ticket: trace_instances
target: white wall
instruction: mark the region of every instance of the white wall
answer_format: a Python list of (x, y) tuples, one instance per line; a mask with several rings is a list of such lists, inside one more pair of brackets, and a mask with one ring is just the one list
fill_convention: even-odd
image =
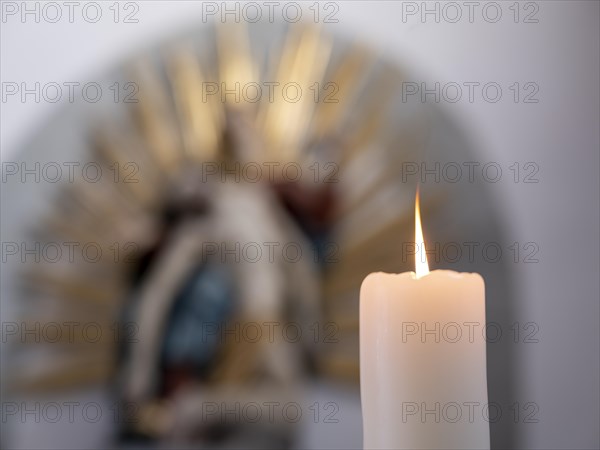
[[(538, 24), (512, 23), (510, 2), (501, 2), (504, 18), (496, 24), (486, 22), (477, 11), (473, 24), (463, 18), (459, 23), (433, 22), (431, 18), (424, 24), (412, 17), (406, 24), (402, 20), (402, 2), (340, 2), (337, 24), (327, 26), (333, 31), (371, 43), (390, 57), (411, 64), (435, 82), (495, 81), (506, 87), (513, 83), (533, 81), (539, 85), (538, 104), (515, 104), (507, 101), (491, 104), (481, 101), (444, 106), (462, 115), (464, 128), (479, 142), (483, 158), (508, 164), (514, 161), (534, 161), (540, 166), (540, 183), (533, 185), (501, 183), (494, 193), (511, 222), (510, 235), (515, 242), (536, 241), (540, 247), (540, 263), (520, 266), (518, 303), (522, 322), (535, 321), (540, 325), (540, 344), (521, 347), (519, 383), (523, 398), (540, 404), (540, 423), (523, 427), (522, 446), (533, 448), (578, 448), (598, 446), (599, 394), (599, 134), (599, 2), (591, 1), (539, 1)], [(36, 23), (29, 18), (25, 24), (11, 16), (1, 26), (1, 76), (3, 82), (55, 82), (92, 80), (139, 48), (187, 26), (197, 26), (202, 20), (202, 4), (190, 1), (171, 2), (151, 1), (139, 2), (138, 24), (112, 22), (109, 2), (101, 4), (107, 19), (91, 25), (75, 13), (75, 23)], [(1, 102), (2, 161), (8, 160), (47, 117), (59, 109), (57, 104), (5, 101)]]

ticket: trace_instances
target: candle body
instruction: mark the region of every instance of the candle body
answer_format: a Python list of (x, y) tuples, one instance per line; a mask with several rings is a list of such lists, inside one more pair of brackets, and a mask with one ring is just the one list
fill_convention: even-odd
[(400, 274), (372, 273), (363, 281), (360, 294), (360, 366), (364, 448), (415, 449), (467, 448), (486, 449), (490, 447), (487, 395), (485, 333), (485, 296), (483, 279), (477, 274), (437, 270), (419, 279), (411, 272)]

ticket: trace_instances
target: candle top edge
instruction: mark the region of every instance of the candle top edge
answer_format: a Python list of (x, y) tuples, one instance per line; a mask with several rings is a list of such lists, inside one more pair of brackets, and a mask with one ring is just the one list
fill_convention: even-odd
[(391, 276), (395, 277), (408, 278), (416, 280), (420, 280), (425, 279), (431, 277), (436, 277), (441, 276), (459, 279), (461, 278), (472, 277), (472, 276), (481, 277), (480, 273), (474, 272), (459, 272), (451, 270), (443, 269), (438, 269), (430, 271), (428, 274), (417, 278), (415, 271), (411, 271), (399, 273), (392, 273), (380, 271), (370, 273), (368, 276), (374, 275), (379, 276)]

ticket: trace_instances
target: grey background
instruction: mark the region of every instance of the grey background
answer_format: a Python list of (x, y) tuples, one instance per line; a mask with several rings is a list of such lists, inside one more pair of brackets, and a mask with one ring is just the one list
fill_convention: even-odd
[[(498, 161), (504, 168), (515, 161), (535, 161), (540, 167), (540, 183), (529, 185), (501, 182), (489, 189), (509, 228), (505, 232), (511, 241), (538, 242), (540, 263), (517, 266), (515, 298), (511, 299), (520, 322), (534, 321), (540, 326), (539, 344), (518, 346), (516, 353), (517, 387), (521, 400), (540, 404), (540, 421), (536, 424), (520, 424), (517, 446), (528, 448), (597, 448), (599, 444), (599, 236), (599, 75), (599, 3), (594, 1), (571, 2), (547, 1), (539, 4), (539, 24), (515, 24), (508, 20), (491, 25), (477, 16), (474, 23), (402, 22), (402, 2), (340, 2), (337, 24), (327, 24), (328, 31), (365, 41), (391, 59), (413, 68), (434, 82), (495, 81), (505, 86), (532, 81), (540, 85), (539, 104), (489, 103), (481, 102), (440, 105), (461, 120), (462, 129), (476, 141), (481, 160)], [(201, 24), (201, 5), (197, 2), (139, 2), (138, 24), (126, 24), (103, 20), (93, 25), (77, 19), (74, 24), (8, 21), (1, 26), (1, 81), (89, 81), (134, 52), (186, 26)], [(1, 103), (1, 139), (2, 161), (8, 161), (35, 130), (61, 106), (56, 104), (9, 101)]]

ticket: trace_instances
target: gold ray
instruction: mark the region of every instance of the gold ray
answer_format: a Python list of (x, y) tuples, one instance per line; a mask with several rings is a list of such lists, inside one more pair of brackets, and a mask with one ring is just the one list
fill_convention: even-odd
[(218, 96), (208, 94), (209, 92), (207, 82), (202, 72), (197, 56), (189, 49), (178, 49), (170, 59), (167, 65), (180, 125), (185, 153), (188, 158), (200, 163), (217, 159), (223, 128), (224, 117), (223, 106)]
[(312, 141), (324, 139), (329, 134), (334, 134), (338, 131), (344, 116), (348, 114), (352, 103), (358, 93), (360, 82), (367, 72), (370, 65), (371, 56), (363, 46), (356, 44), (351, 47), (337, 64), (331, 76), (324, 81), (313, 119)]
[[(217, 28), (217, 34), (216, 38), (219, 72), (219, 91), (220, 95), (216, 96), (221, 102), (235, 109), (254, 109), (254, 103), (246, 101), (243, 94), (244, 90), (252, 83), (257, 83), (259, 77), (257, 67), (252, 56), (247, 28), (244, 22), (233, 24), (225, 24)], [(233, 93), (227, 95), (229, 91)]]
[[(303, 27), (299, 26), (293, 28), (288, 35), (280, 57), (278, 66), (274, 73), (274, 81), (279, 82), (273, 102), (263, 99), (258, 120), (262, 127), (268, 144), (269, 153), (268, 158), (274, 161), (287, 162), (296, 160), (306, 137), (316, 105), (314, 99), (314, 89), (322, 84), (322, 79), (329, 61), (332, 48), (332, 44), (330, 40), (321, 37), (320, 30), (316, 27)], [(296, 98), (296, 91), (290, 88), (292, 93), (287, 93), (287, 86), (294, 87), (296, 84), (300, 89), (298, 101), (293, 102)], [(285, 88), (286, 94), (282, 93)]]
[(147, 60), (141, 60), (133, 67), (132, 71), (139, 89), (139, 101), (133, 104), (136, 118), (140, 127), (141, 133), (145, 140), (146, 145), (162, 170), (171, 177), (175, 177), (182, 164), (182, 152), (180, 139), (175, 127), (173, 110), (165, 84), (160, 80), (156, 67)]
[(65, 298), (78, 299), (90, 303), (97, 304), (107, 309), (117, 306), (121, 301), (126, 292), (121, 283), (113, 278), (98, 279), (100, 274), (96, 274), (93, 280), (83, 276), (82, 274), (70, 272), (66, 273), (60, 273), (50, 270), (42, 270), (39, 265), (36, 270), (27, 272), (22, 276), (30, 283), (32, 288), (39, 290), (44, 288), (53, 290)]
[(399, 74), (395, 71), (391, 70), (381, 71), (370, 83), (371, 87), (367, 93), (367, 99), (359, 99), (359, 101), (363, 101), (357, 111), (358, 112), (352, 120), (347, 123), (344, 134), (348, 135), (342, 148), (341, 157), (339, 163), (341, 168), (348, 163), (356, 154), (369, 148), (369, 143), (373, 143), (385, 122), (394, 92), (400, 82)]
[(97, 131), (94, 135), (92, 141), (94, 152), (100, 156), (103, 165), (108, 171), (112, 167), (118, 167), (124, 177), (122, 182), (116, 184), (126, 197), (130, 198), (144, 209), (152, 210), (156, 208), (160, 195), (159, 187), (164, 184), (164, 175), (156, 163), (136, 139), (133, 134), (116, 130), (114, 125), (106, 124), (101, 132)]

